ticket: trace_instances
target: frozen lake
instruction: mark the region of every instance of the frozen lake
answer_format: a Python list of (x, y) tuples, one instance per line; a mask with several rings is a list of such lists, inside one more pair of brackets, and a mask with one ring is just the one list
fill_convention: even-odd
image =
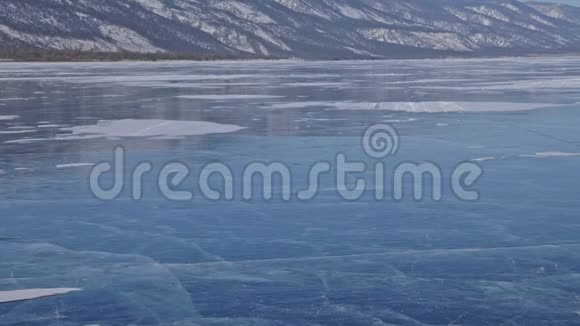
[[(342, 62), (228, 62), (206, 63), (174, 62), (144, 63), (0, 64), (0, 325), (508, 325), (580, 325), (580, 58), (527, 58), (521, 59)], [(385, 162), (389, 168), (400, 162), (434, 162), (446, 173), (463, 161), (479, 163), (485, 173), (474, 186), (482, 196), (478, 201), (462, 202), (445, 189), (443, 200), (376, 200), (369, 194), (355, 201), (340, 200), (330, 178), (322, 179), (319, 193), (312, 201), (252, 200), (210, 201), (197, 196), (187, 201), (170, 201), (160, 196), (154, 178), (146, 178), (142, 200), (131, 201), (127, 186), (116, 201), (97, 200), (89, 190), (89, 175), (93, 165), (112, 158), (114, 147), (121, 145), (127, 150), (127, 166), (148, 160), (157, 168), (168, 162), (182, 162), (194, 168), (217, 160), (240, 172), (251, 161), (283, 162), (291, 167), (295, 183), (307, 185), (307, 170), (315, 162), (332, 160), (338, 152), (371, 163), (361, 150), (360, 136), (369, 125), (381, 122), (394, 126), (400, 135), (400, 151)]]

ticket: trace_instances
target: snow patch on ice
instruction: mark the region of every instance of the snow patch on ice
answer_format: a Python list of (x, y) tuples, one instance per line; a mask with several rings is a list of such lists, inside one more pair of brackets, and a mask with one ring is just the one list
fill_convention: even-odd
[(566, 152), (553, 151), (549, 152), (540, 152), (533, 154), (522, 154), (513, 156), (491, 157), (483, 157), (472, 159), (471, 161), (481, 162), (485, 161), (496, 160), (501, 160), (517, 158), (529, 158), (544, 159), (554, 157), (580, 157), (580, 153)]
[(417, 119), (413, 118), (409, 118), (407, 119), (389, 119), (383, 120), (380, 122), (387, 123), (404, 123), (417, 121)]
[(65, 127), (65, 125), (55, 124), (42, 124), (44, 125), (39, 125), (36, 127), (41, 128), (58, 128)]
[(340, 82), (295, 82), (293, 83), (286, 83), (282, 85), (284, 86), (305, 87), (336, 87), (352, 85), (350, 83)]
[(271, 109), (291, 109), (317, 106), (331, 108), (339, 110), (374, 110), (397, 111), (419, 113), (463, 112), (497, 112), (524, 111), (558, 105), (535, 103), (490, 102), (381, 102), (377, 103), (367, 102), (342, 102), (320, 101), (318, 102), (301, 102), (279, 103), (273, 104), (265, 107)]
[(267, 95), (185, 95), (181, 96), (178, 96), (178, 98), (190, 99), (209, 100), (241, 100), (262, 99), (283, 98), (283, 96)]
[(96, 165), (93, 163), (72, 163), (68, 164), (60, 164), (56, 165), (56, 168), (59, 169), (75, 168), (80, 167), (90, 167)]
[[(155, 120), (124, 119), (126, 120), (101, 120), (95, 125), (78, 126), (60, 129), (63, 131), (71, 131), (73, 136), (91, 135), (103, 137), (158, 137), (163, 136), (168, 137), (193, 136), (210, 134), (227, 133), (236, 132), (246, 128), (240, 126), (201, 121)], [(71, 137), (66, 135), (60, 135), (61, 140)]]
[(263, 84), (258, 83), (244, 82), (211, 82), (201, 83), (181, 82), (177, 83), (173, 82), (156, 82), (152, 83), (144, 82), (136, 82), (134, 83), (126, 84), (127, 86), (138, 87), (161, 88), (200, 88), (204, 89), (211, 88), (218, 88), (240, 86), (258, 86)]
[(13, 120), (20, 118), (18, 117), (20, 116), (14, 115), (3, 115), (5, 116), (0, 115), (0, 121)]
[(580, 153), (560, 152), (555, 151), (557, 152), (539, 152), (534, 154), (528, 155), (519, 155), (520, 157), (531, 158), (539, 158), (560, 157), (576, 157), (580, 156)]
[(472, 161), (481, 162), (486, 161), (498, 159), (495, 157), (479, 157), (481, 158), (477, 158), (470, 160)]
[(22, 138), (24, 139), (19, 139), (2, 142), (5, 144), (26, 144), (35, 142), (51, 140), (48, 138)]
[(14, 97), (11, 97), (13, 98), (6, 98), (0, 99), (0, 101), (16, 101), (29, 100), (33, 98)]
[(508, 111), (524, 111), (536, 109), (543, 106), (541, 104), (529, 103), (494, 102), (393, 102), (391, 103), (379, 103), (375, 105), (374, 109), (410, 112), (427, 113), (450, 112), (490, 112), (497, 111), (501, 112)]
[(270, 105), (266, 108), (273, 109), (294, 109), (312, 107), (320, 106), (323, 107), (330, 107), (335, 106), (338, 102), (315, 101), (304, 101), (302, 102), (277, 103)]
[(0, 134), (19, 134), (34, 133), (37, 131), (35, 130), (9, 130), (7, 131), (0, 131)]
[(50, 289), (30, 289), (24, 290), (4, 291), (0, 291), (0, 303), (16, 302), (19, 301), (29, 300), (46, 297), (57, 295), (65, 294), (73, 292), (81, 291), (83, 289), (75, 288), (54, 288)]

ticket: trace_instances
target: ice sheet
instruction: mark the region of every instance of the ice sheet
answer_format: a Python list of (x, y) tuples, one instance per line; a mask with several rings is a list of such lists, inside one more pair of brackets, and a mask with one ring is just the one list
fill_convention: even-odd
[[(4, 289), (36, 289), (30, 293), (20, 293), (18, 297), (13, 292), (5, 296), (8, 303), (25, 296), (30, 297), (40, 294), (52, 295), (52, 291), (70, 294), (42, 300), (19, 301), (7, 310), (3, 311), (0, 324), (28, 325), (39, 318), (47, 319), (42, 325), (54, 325), (61, 324), (55, 314), (55, 309), (62, 312), (67, 324), (82, 325), (98, 323), (103, 324), (115, 321), (121, 324), (144, 324), (137, 321), (149, 320), (149, 324), (168, 324), (172, 321), (195, 316), (195, 311), (188, 294), (177, 280), (163, 266), (148, 258), (137, 255), (119, 255), (106, 252), (81, 251), (69, 250), (58, 246), (42, 243), (29, 244), (15, 243), (4, 243), (0, 249), (4, 265), (3, 273)], [(61, 285), (75, 285), (68, 289), (60, 289)], [(35, 292), (39, 289), (48, 289), (48, 292)], [(129, 318), (121, 322), (116, 318)], [(151, 294), (151, 289), (157, 289)]]
[[(482, 94), (478, 89), (539, 79), (541, 73), (555, 80), (580, 75), (580, 61), (528, 58), (492, 61), (474, 60), (375, 62), (320, 62), (237, 65), (203, 63), (107, 64), (14, 65), (28, 73), (0, 73), (1, 77), (60, 76), (63, 80), (1, 82), (4, 97), (28, 97), (30, 90), (46, 90), (46, 99), (8, 102), (0, 108), (0, 114), (19, 114), (19, 120), (1, 122), (0, 130), (37, 130), (39, 134), (1, 135), (14, 145), (4, 146), (0, 167), (9, 174), (1, 177), (0, 226), (1, 290), (79, 287), (82, 291), (44, 299), (7, 303), (0, 312), (0, 325), (89, 325), (288, 325), (292, 324), (405, 325), (498, 325), (504, 323), (516, 325), (573, 325), (577, 320), (579, 247), (577, 170), (580, 116), (576, 107), (496, 114), (418, 114), (414, 111), (448, 111), (441, 103), (455, 103), (450, 109), (465, 112), (504, 108), (519, 101), (522, 110), (580, 101), (580, 93), (572, 88), (544, 90), (540, 95), (528, 90)], [(351, 159), (372, 163), (361, 149), (360, 136), (367, 125), (382, 122), (397, 123), (401, 138), (401, 151), (385, 160), (387, 174), (397, 163), (432, 161), (442, 168), (446, 181), (452, 168), (467, 158), (478, 157), (486, 172), (472, 188), (482, 193), (479, 202), (458, 202), (445, 184), (444, 202), (405, 200), (399, 203), (369, 199), (348, 203), (337, 198), (334, 174), (321, 177), (319, 197), (303, 203), (231, 201), (205, 203), (191, 181), (183, 182), (182, 190), (194, 190), (196, 201), (176, 204), (159, 197), (155, 172), (145, 178), (144, 200), (130, 201), (130, 186), (119, 200), (101, 203), (90, 193), (84, 164), (110, 158), (113, 139), (129, 148), (127, 167), (148, 159), (158, 168), (175, 158), (196, 169), (205, 162), (222, 161), (239, 173), (251, 160), (288, 162), (296, 189), (306, 184), (307, 170), (314, 162), (333, 160), (340, 151)], [(203, 120), (252, 128), (228, 137), (181, 137), (195, 128), (162, 125), (169, 120)], [(211, 101), (177, 100), (178, 95), (273, 94), (286, 97), (265, 101)], [(388, 80), (418, 80), (456, 88), (451, 91), (405, 87), (387, 89), (381, 85)], [(124, 94), (123, 98), (77, 100), (81, 95)], [(178, 89), (171, 84), (224, 87), (202, 91)], [(66, 80), (76, 68), (89, 72), (83, 80)], [(201, 72), (217, 81), (180, 83), (190, 77), (201, 78)], [(339, 91), (322, 85), (347, 82), (353, 86)], [(245, 82), (277, 88), (273, 91), (242, 86)], [(236, 86), (229, 74), (248, 75)], [(283, 87), (283, 83), (308, 84), (314, 87)], [(36, 126), (57, 125), (69, 130), (45, 129)], [(373, 72), (391, 77), (368, 79)], [(119, 133), (142, 138), (120, 139)], [(38, 67), (55, 67), (50, 71), (40, 72)], [(267, 110), (269, 104), (277, 104), (279, 110)], [(154, 141), (150, 139), (180, 139), (184, 141)], [(474, 87), (478, 92), (466, 93), (466, 87)], [(368, 185), (368, 190), (387, 189)], [(392, 110), (397, 102), (402, 111)]]

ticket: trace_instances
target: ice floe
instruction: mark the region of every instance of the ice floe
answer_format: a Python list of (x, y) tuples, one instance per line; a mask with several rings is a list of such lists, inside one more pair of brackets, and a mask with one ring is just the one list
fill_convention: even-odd
[(83, 289), (75, 288), (51, 288), (49, 289), (30, 289), (22, 290), (4, 291), (0, 291), (0, 303), (14, 302), (28, 300), (70, 293), (80, 291)]

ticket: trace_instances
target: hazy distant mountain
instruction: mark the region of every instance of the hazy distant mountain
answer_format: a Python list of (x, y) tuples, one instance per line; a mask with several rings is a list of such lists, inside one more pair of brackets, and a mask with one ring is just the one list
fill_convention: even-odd
[(577, 24), (580, 24), (580, 8), (573, 6), (564, 4), (560, 4), (537, 2), (528, 2), (529, 5), (543, 14), (550, 17), (563, 20)]
[(31, 47), (114, 51), (125, 50), (144, 52), (164, 51), (177, 52), (216, 52), (228, 54), (255, 54), (271, 56), (318, 58), (431, 56), (458, 53), (473, 55), (494, 54), (515, 54), (580, 51), (580, 8), (551, 4), (526, 3), (510, 0), (212, 0), (0, 0), (0, 47)]

